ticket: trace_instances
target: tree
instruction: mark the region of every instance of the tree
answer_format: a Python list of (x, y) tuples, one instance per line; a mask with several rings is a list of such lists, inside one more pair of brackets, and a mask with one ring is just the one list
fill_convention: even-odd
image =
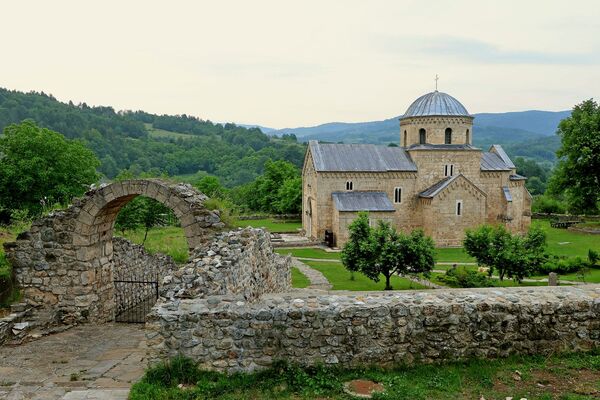
[(41, 200), (46, 199), (45, 204), (67, 203), (74, 197), (82, 195), (99, 177), (96, 169), (100, 163), (96, 156), (79, 141), (65, 139), (61, 134), (38, 126), (32, 121), (28, 120), (18, 124), (13, 124), (5, 128), (4, 135), (0, 137), (0, 202), (6, 209), (27, 209), (33, 216), (42, 210)]
[(561, 146), (557, 152), (559, 160), (556, 172), (551, 180), (551, 189), (553, 193), (565, 193), (571, 210), (580, 213), (598, 213), (600, 209), (600, 106), (591, 99), (574, 106), (571, 116), (560, 122), (557, 133), (561, 139)]
[(474, 230), (467, 230), (463, 244), (467, 253), (476, 259), (479, 265), (488, 267), (490, 277), (496, 270), (501, 281), (507, 276), (519, 282), (543, 264), (547, 257), (545, 253), (546, 237), (544, 232), (540, 228), (532, 227), (526, 236), (513, 235), (502, 225), (494, 226), (484, 225)]
[(275, 207), (278, 213), (285, 214), (301, 214), (302, 194), (302, 177), (296, 177), (284, 181), (282, 186), (279, 189), (277, 195), (278, 198)]
[(391, 281), (391, 276), (424, 273), (428, 273), (432, 270), (435, 263), (434, 256), (434, 243), (432, 239), (424, 235), (423, 231), (417, 229), (410, 234), (399, 233), (388, 223), (380, 221), (375, 229), (369, 227), (367, 214), (361, 213), (357, 219), (349, 226), (350, 236), (348, 243), (342, 249), (342, 261), (345, 267), (352, 272), (359, 271), (377, 283), (382, 274), (386, 279), (385, 290), (392, 290)]
[(198, 181), (194, 186), (203, 193), (207, 196), (213, 198), (211, 197), (222, 198), (225, 194), (226, 190), (221, 184), (219, 178), (212, 176), (205, 176)]

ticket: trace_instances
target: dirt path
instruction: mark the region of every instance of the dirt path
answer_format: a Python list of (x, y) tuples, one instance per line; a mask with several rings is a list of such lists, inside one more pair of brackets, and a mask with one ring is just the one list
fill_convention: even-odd
[(106, 324), (102, 325), (85, 325), (52, 335), (18, 346), (0, 347), (0, 398), (10, 400), (31, 399), (48, 400), (115, 399), (126, 399), (131, 385), (142, 376), (145, 365), (145, 341), (143, 324)]

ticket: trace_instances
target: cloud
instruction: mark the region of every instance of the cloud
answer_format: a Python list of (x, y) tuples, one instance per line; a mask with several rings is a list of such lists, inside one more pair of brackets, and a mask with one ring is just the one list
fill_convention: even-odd
[(592, 65), (600, 63), (599, 52), (580, 53), (531, 51), (505, 49), (493, 44), (477, 40), (458, 37), (435, 36), (414, 36), (404, 37), (388, 37), (381, 41), (383, 45), (383, 51), (390, 53), (412, 54), (417, 53), (430, 57), (451, 58), (473, 63), (500, 64), (519, 64)]

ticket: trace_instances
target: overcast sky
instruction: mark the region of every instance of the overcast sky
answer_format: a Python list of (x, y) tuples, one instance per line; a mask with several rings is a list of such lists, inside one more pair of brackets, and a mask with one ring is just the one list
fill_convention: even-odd
[(434, 76), (439, 73), (439, 89), (459, 99), (471, 113), (515, 111), (532, 109), (565, 110), (586, 98), (597, 97), (600, 90), (600, 5), (597, 0), (442, 1), (324, 0), (156, 1), (104, 0), (100, 1), (20, 0), (0, 3), (0, 86), (11, 89), (45, 91), (63, 101), (86, 102), (91, 105), (110, 105), (118, 109), (142, 109), (153, 113), (188, 114), (215, 121), (259, 124), (277, 128), (313, 125), (325, 122), (379, 120), (402, 114), (415, 98), (434, 89)]

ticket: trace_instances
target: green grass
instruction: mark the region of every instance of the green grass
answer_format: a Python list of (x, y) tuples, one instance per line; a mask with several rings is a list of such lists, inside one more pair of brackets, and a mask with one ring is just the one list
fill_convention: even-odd
[(570, 231), (566, 229), (559, 229), (550, 227), (550, 220), (534, 220), (532, 224), (541, 226), (547, 235), (547, 249), (549, 253), (559, 256), (574, 257), (579, 256), (585, 259), (590, 248), (600, 252), (600, 236), (592, 234)]
[(282, 249), (276, 249), (275, 251), (280, 254), (286, 255), (290, 254), (294, 257), (301, 258), (309, 258), (333, 260), (341, 260), (341, 252), (328, 252), (322, 249), (318, 248), (284, 248)]
[[(589, 283), (600, 283), (600, 268), (591, 268), (585, 275), (583, 281)], [(582, 282), (581, 276), (575, 273), (571, 273), (569, 274), (559, 274), (559, 280), (566, 281), (575, 281)], [(547, 278), (547, 274), (542, 276), (533, 276), (532, 279), (543, 278)]]
[[(182, 228), (171, 226), (167, 227), (150, 228), (144, 247), (150, 254), (161, 253), (169, 255), (178, 263), (185, 263), (188, 259), (188, 245)], [(124, 235), (125, 238), (137, 244), (142, 244), (145, 230), (140, 229), (133, 231), (126, 231)], [(123, 233), (115, 231), (115, 235), (119, 236)]]
[(292, 287), (297, 288), (305, 288), (309, 286), (310, 284), (310, 280), (297, 268), (296, 267), (292, 267), (291, 269)]
[(476, 262), (476, 260), (465, 252), (464, 248), (460, 247), (461, 248), (436, 248), (436, 262), (454, 262), (458, 263), (465, 262)]
[[(368, 291), (382, 291), (385, 287), (385, 279), (382, 274), (380, 282), (374, 282), (361, 273), (354, 273), (354, 280), (351, 279), (351, 275), (341, 263), (328, 262), (322, 261), (305, 261), (306, 264), (322, 273), (332, 285), (332, 290)], [(419, 289), (424, 289), (425, 287), (421, 285), (404, 278), (394, 276), (391, 280), (391, 284), (394, 290)]]
[(234, 222), (235, 226), (244, 228), (250, 226), (254, 228), (263, 228), (272, 233), (297, 232), (302, 226), (302, 222), (298, 220), (283, 221), (279, 220), (274, 220), (270, 218), (264, 218), (266, 219), (252, 220), (238, 220)]
[[(242, 399), (257, 399), (291, 400), (308, 399), (334, 400), (351, 399), (342, 391), (343, 383), (353, 379), (368, 379), (382, 384), (387, 392), (376, 399), (422, 400), (479, 399), (503, 399), (508, 398), (583, 400), (594, 399), (600, 386), (600, 354), (596, 351), (590, 353), (564, 354), (545, 356), (513, 356), (505, 359), (475, 360), (434, 365), (398, 366), (385, 369), (377, 366), (348, 369), (321, 366), (304, 368), (279, 362), (269, 369), (260, 372), (227, 374), (198, 370), (191, 361), (174, 361), (149, 369), (141, 381), (132, 386), (130, 400), (162, 399), (179, 400), (206, 399), (227, 400)], [(520, 379), (514, 379), (515, 371), (520, 371)], [(183, 384), (186, 389), (178, 389), (177, 384)]]

